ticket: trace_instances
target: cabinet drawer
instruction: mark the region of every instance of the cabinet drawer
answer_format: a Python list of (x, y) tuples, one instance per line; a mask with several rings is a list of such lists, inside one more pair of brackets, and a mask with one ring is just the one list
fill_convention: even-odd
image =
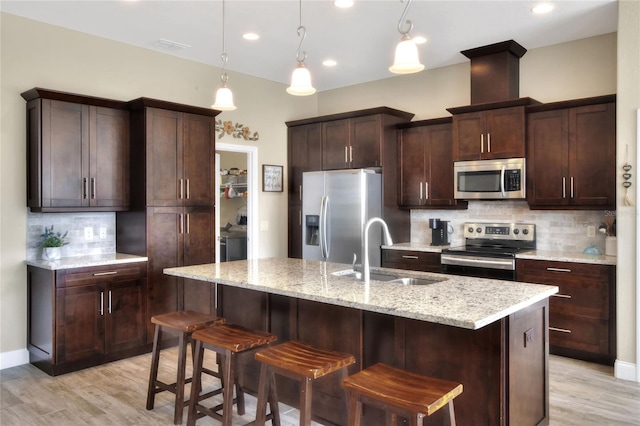
[(388, 268), (392, 268), (410, 270), (429, 272), (441, 272), (440, 253), (430, 252), (411, 251), (401, 250), (382, 250), (382, 266)]
[(109, 265), (93, 267), (79, 268), (70, 269), (57, 271), (56, 288), (90, 285), (111, 282), (130, 280), (134, 280), (146, 277), (146, 262), (137, 262), (124, 265)]
[(551, 313), (550, 317), (549, 334), (549, 339), (550, 345), (591, 353), (607, 355), (611, 353), (608, 321), (602, 319), (581, 317), (579, 316)]

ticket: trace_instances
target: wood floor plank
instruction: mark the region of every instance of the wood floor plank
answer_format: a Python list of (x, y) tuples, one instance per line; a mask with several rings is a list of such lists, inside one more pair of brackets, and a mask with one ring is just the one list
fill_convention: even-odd
[[(154, 409), (149, 411), (145, 409), (150, 358), (148, 354), (52, 378), (31, 365), (24, 365), (0, 371), (0, 425), (5, 426), (73, 426), (77, 425), (114, 426), (128, 426), (173, 425), (173, 395), (165, 392), (157, 395)], [(613, 378), (613, 368), (550, 355), (550, 426), (640, 426), (640, 384)], [(161, 378), (169, 382), (176, 380), (177, 350), (171, 349), (162, 352), (160, 367)], [(247, 395), (247, 413), (241, 417), (234, 412), (234, 425), (244, 424), (255, 419), (255, 398)], [(297, 426), (299, 411), (281, 404), (282, 426)], [(198, 420), (198, 426), (219, 425), (216, 420), (205, 418)], [(216, 379), (205, 376), (205, 387), (216, 385)], [(207, 358), (209, 368), (216, 369), (212, 358)], [(187, 376), (191, 376), (191, 368), (187, 367)]]

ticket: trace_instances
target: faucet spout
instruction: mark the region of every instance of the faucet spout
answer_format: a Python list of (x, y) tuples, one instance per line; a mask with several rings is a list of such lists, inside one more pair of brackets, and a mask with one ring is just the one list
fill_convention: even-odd
[(378, 223), (382, 226), (383, 230), (384, 241), (386, 245), (391, 245), (393, 244), (391, 236), (387, 225), (382, 218), (378, 217), (373, 217), (366, 222), (363, 232), (361, 262), (362, 260), (362, 280), (366, 283), (370, 283), (370, 275), (369, 254), (368, 250), (369, 240), (369, 229), (373, 223)]

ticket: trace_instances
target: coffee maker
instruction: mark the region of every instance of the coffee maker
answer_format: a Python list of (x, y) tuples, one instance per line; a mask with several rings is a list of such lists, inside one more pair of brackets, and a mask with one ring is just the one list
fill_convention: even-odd
[(429, 227), (432, 231), (432, 239), (431, 246), (442, 246), (450, 244), (449, 221), (445, 221), (438, 219), (429, 219)]

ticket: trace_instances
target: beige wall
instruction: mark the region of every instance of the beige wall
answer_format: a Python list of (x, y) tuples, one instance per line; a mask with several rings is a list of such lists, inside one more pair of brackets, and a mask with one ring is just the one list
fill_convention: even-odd
[[(0, 361), (26, 348), (26, 268), (23, 263), (26, 254), (25, 147), (25, 102), (20, 96), (21, 92), (37, 87), (122, 100), (129, 100), (143, 96), (209, 108), (220, 81), (218, 68), (48, 25), (1, 13), (1, 89), (0, 192)], [(221, 142), (257, 146), (259, 163), (286, 165), (286, 121), (316, 115), (316, 97), (298, 98), (286, 94), (284, 85), (236, 73), (230, 73), (229, 84), (234, 93), (237, 110), (223, 113), (218, 118), (241, 123), (260, 133), (260, 140), (251, 142), (225, 137)], [(259, 231), (259, 257), (287, 256), (287, 193), (260, 193), (258, 197), (259, 221), (268, 221), (269, 231)]]

